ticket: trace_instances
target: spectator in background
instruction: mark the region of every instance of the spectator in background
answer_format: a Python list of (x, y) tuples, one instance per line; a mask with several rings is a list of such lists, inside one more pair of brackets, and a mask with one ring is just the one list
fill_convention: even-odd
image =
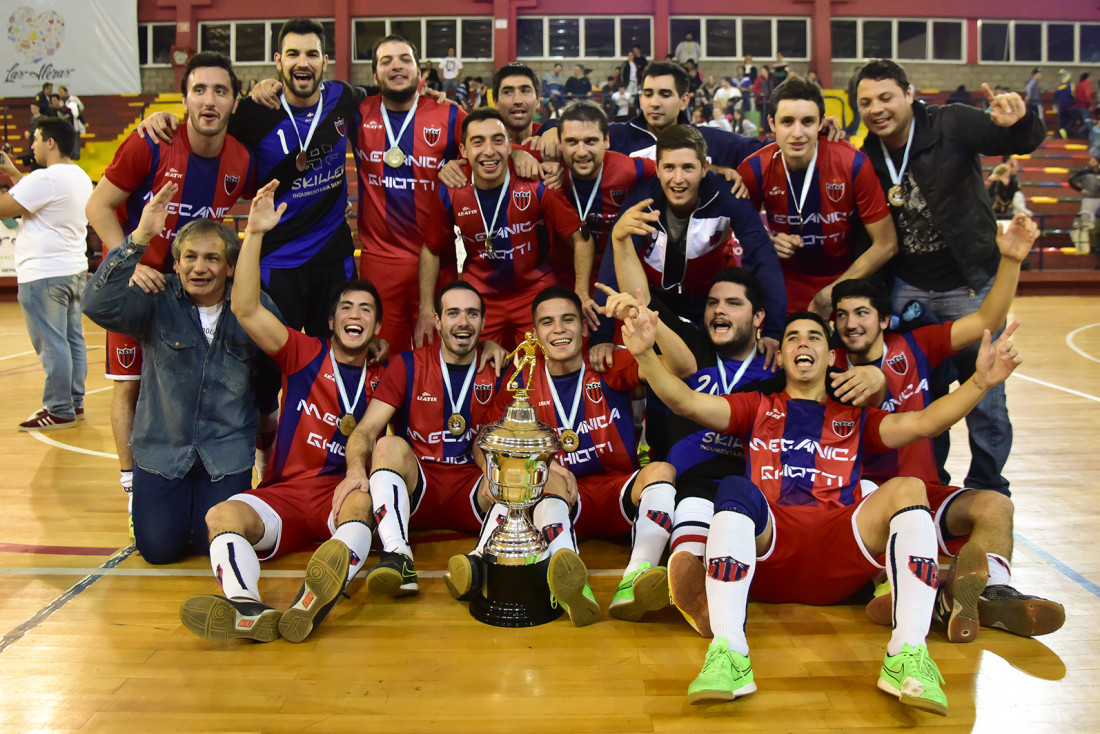
[(1005, 156), (1005, 160), (994, 168), (987, 180), (989, 194), (995, 217), (1000, 220), (1010, 220), (1018, 213), (1028, 215), (1032, 214), (1026, 205), (1026, 198), (1020, 187), (1017, 173), (1019, 169), (1017, 159), (1013, 156)]
[(819, 88), (823, 87), (822, 86), (815, 71), (811, 69), (808, 72), (806, 79)]
[(750, 137), (757, 137), (759, 133), (759, 129), (757, 125), (745, 117), (743, 111), (739, 108), (735, 108), (732, 114), (731, 128), (733, 132)]
[(1077, 106), (1073, 91), (1073, 87), (1070, 73), (1063, 70), (1059, 70), (1060, 82), (1054, 93), (1054, 102), (1058, 115), (1059, 133), (1063, 139), (1072, 136), (1076, 136), (1079, 132), (1078, 127), (1084, 128), (1084, 121), (1083, 116)]
[(33, 104), (37, 106), (39, 115), (50, 117), (57, 116), (51, 103), (50, 98), (53, 93), (53, 84), (48, 82), (42, 84), (42, 91), (37, 94), (34, 100)]
[(592, 84), (588, 77), (591, 69), (586, 68), (581, 64), (575, 64), (573, 75), (566, 80), (564, 88), (566, 99), (570, 101), (574, 100), (587, 99), (591, 97), (592, 89)]
[(712, 104), (716, 105), (720, 105), (725, 112), (731, 113), (736, 109), (741, 109), (742, 93), (740, 89), (734, 85), (733, 80), (729, 77), (723, 77), (720, 85), (715, 91), (713, 95)]
[(642, 69), (636, 64), (635, 50), (631, 49), (627, 54), (626, 59), (620, 67), (619, 72), (619, 81), (626, 89), (631, 96), (637, 95)]
[(702, 107), (695, 106), (692, 109), (691, 123), (697, 126), (706, 125), (708, 121), (704, 114), (704, 111)]
[(973, 101), (970, 93), (966, 88), (964, 84), (960, 84), (946, 100), (947, 103), (959, 103), (973, 106)]
[(425, 59), (420, 69), (421, 77), (425, 83), (426, 88), (437, 91), (442, 91), (442, 84), (438, 72), (434, 67), (432, 61)]
[(1095, 91), (1088, 72), (1083, 72), (1080, 76), (1077, 84), (1074, 90), (1074, 96), (1076, 100), (1077, 106), (1083, 119), (1087, 126), (1091, 121), (1089, 115), (1093, 108), (1096, 98)]
[(849, 106), (851, 113), (851, 120), (845, 128), (845, 132), (849, 137), (853, 135), (858, 131), (861, 121), (857, 100), (857, 89), (861, 65), (856, 65), (846, 87), (846, 92)]
[(1100, 158), (1100, 107), (1096, 107), (1093, 111), (1093, 123), (1089, 131), (1089, 155), (1092, 157)]
[(767, 119), (770, 113), (769, 106), (769, 101), (775, 85), (771, 78), (771, 71), (768, 66), (763, 66), (759, 74), (753, 84), (753, 96), (756, 101), (756, 108), (760, 110), (760, 116), (762, 131), (765, 135), (769, 132), (769, 128)]
[(562, 95), (564, 94), (566, 81), (562, 76), (562, 63), (555, 63), (550, 71), (546, 72), (543, 77), (542, 84), (543, 103), (550, 110), (551, 116), (555, 116), (558, 110), (563, 106)]
[(73, 124), (76, 134), (73, 151), (71, 158), (74, 160), (80, 160), (81, 142), (81, 135), (86, 132), (87, 126), (83, 113), (85, 108), (79, 97), (70, 93), (67, 87), (63, 85), (59, 85), (58, 89), (60, 98), (65, 106), (72, 112), (73, 118)]
[(789, 67), (783, 58), (783, 54), (777, 52), (775, 63), (771, 66), (770, 73), (770, 77), (773, 84), (773, 88), (781, 83), (789, 77)]
[(712, 73), (706, 76), (706, 82), (695, 91), (695, 104), (709, 111), (714, 102), (714, 93), (719, 89), (717, 79)]
[(1068, 183), (1075, 190), (1082, 194), (1081, 207), (1074, 226), (1074, 230), (1085, 230), (1081, 236), (1088, 247), (1082, 247), (1080, 242), (1076, 243), (1080, 252), (1087, 252), (1091, 250), (1091, 242), (1096, 236), (1097, 213), (1100, 208), (1100, 159), (1094, 154), (1090, 154), (1087, 167), (1074, 173), (1070, 178)]
[(674, 60), (682, 65), (686, 65), (689, 60), (696, 60), (702, 58), (702, 50), (700, 45), (695, 41), (692, 33), (689, 32), (684, 34), (684, 39), (677, 45), (673, 53)]
[(718, 128), (732, 133), (732, 127), (723, 108), (720, 105), (716, 104), (710, 108), (711, 119), (705, 125)]
[(743, 73), (747, 78), (750, 85), (754, 83), (758, 75), (758, 72), (751, 55), (744, 56)]
[(1044, 120), (1041, 102), (1041, 96), (1042, 90), (1040, 86), (1042, 75), (1041, 69), (1037, 67), (1032, 69), (1031, 76), (1025, 86), (1026, 103), (1028, 107), (1040, 120)]
[(463, 67), (462, 61), (455, 56), (455, 49), (452, 47), (448, 49), (447, 56), (439, 61), (439, 68), (442, 72), (442, 90), (450, 96), (453, 89), (457, 93), (457, 89), (461, 83), (460, 78)]
[(74, 117), (71, 110), (61, 102), (60, 94), (54, 93), (50, 97), (51, 107), (57, 117), (64, 120), (72, 126), (74, 122)]
[(629, 90), (627, 86), (620, 82), (618, 86), (618, 91), (611, 95), (614, 111), (614, 115), (611, 116), (614, 121), (626, 121), (630, 119), (632, 112), (632, 107), (634, 96)]
[(689, 78), (689, 91), (694, 94), (702, 85), (702, 77), (694, 60), (689, 59), (684, 66)]

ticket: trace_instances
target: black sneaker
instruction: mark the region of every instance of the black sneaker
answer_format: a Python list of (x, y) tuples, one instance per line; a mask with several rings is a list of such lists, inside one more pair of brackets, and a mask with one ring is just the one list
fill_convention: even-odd
[(485, 574), (484, 560), (480, 556), (472, 555), (456, 555), (449, 558), (448, 569), (444, 576), (445, 585), (454, 599), (461, 601), (470, 601), (480, 594), (484, 584)]
[(417, 594), (419, 589), (416, 571), (413, 561), (409, 556), (400, 553), (381, 551), (380, 556), (380, 562), (367, 573), (366, 580), (366, 586), (369, 593), (377, 595), (386, 595), (397, 597)]
[(342, 541), (331, 539), (321, 545), (311, 558), (306, 568), (306, 578), (293, 603), (280, 619), (278, 629), (281, 636), (291, 642), (302, 642), (322, 622), (338, 599), (346, 584), (350, 560), (349, 549)]
[(978, 599), (977, 607), (981, 625), (1005, 630), (1021, 636), (1032, 637), (1051, 633), (1061, 628), (1065, 620), (1065, 610), (1061, 604), (1034, 596), (1025, 595), (1009, 585), (987, 585)]
[(280, 612), (266, 605), (247, 599), (229, 599), (213, 595), (194, 595), (185, 600), (180, 606), (180, 618), (183, 625), (199, 637), (216, 642), (224, 642), (234, 639), (250, 639), (262, 642), (274, 641), (279, 635)]
[(975, 641), (979, 628), (979, 595), (983, 593), (989, 578), (988, 558), (984, 550), (974, 542), (968, 542), (962, 546), (954, 558), (947, 575), (937, 594), (935, 611), (945, 626), (948, 639), (956, 644)]

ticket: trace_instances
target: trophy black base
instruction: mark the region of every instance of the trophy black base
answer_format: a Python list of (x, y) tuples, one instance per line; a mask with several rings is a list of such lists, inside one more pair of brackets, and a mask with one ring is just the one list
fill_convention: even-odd
[(518, 628), (536, 626), (550, 622), (561, 616), (563, 609), (559, 606), (551, 606), (547, 575), (549, 559), (545, 559), (537, 564), (512, 566), (486, 563), (486, 581), (485, 596), (477, 596), (470, 604), (470, 613), (476, 620), (492, 626)]

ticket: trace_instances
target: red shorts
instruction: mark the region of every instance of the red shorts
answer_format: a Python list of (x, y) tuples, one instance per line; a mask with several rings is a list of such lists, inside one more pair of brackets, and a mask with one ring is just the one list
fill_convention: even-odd
[(954, 498), (962, 493), (971, 490), (956, 487), (933, 485), (925, 485), (930, 507), (933, 514), (937, 530), (937, 537), (940, 550), (945, 555), (954, 556), (969, 539), (969, 535), (950, 538), (944, 537), (945, 530), (945, 513), (950, 503)]
[(105, 376), (109, 379), (119, 381), (131, 381), (140, 380), (142, 365), (142, 352), (139, 341), (129, 336), (114, 332), (106, 331), (106, 363)]
[[(372, 281), (381, 297), (383, 315), (379, 337), (387, 341), (391, 357), (410, 349), (419, 313), (419, 266), (417, 261), (408, 262), (377, 256), (363, 251), (359, 263), (359, 277)], [(437, 282), (437, 289), (458, 277), (453, 268), (442, 267)]]
[(869, 555), (860, 540), (854, 524), (858, 505), (824, 511), (818, 508), (768, 505), (773, 519), (774, 534), (772, 547), (758, 562), (750, 593), (754, 600), (773, 603), (790, 602), (816, 605), (833, 604), (854, 594), (882, 569), (882, 565)]
[(476, 464), (447, 464), (418, 460), (421, 489), (418, 502), (412, 510), (410, 521), (410, 530), (449, 529), (476, 535), (480, 532), (483, 520), (477, 506), (477, 490), (483, 472)]
[(295, 552), (316, 542), (329, 539), (336, 530), (332, 510), (333, 492), (343, 478), (338, 476), (325, 476), (304, 480), (297, 480), (292, 483), (279, 483), (256, 488), (229, 498), (248, 504), (259, 514), (265, 525), (265, 535), (274, 532), (274, 544), (266, 554), (261, 550), (257, 550), (261, 560), (268, 560), (287, 553)]
[(631, 473), (621, 472), (605, 472), (577, 478), (579, 494), (574, 522), (574, 531), (579, 541), (595, 538), (617, 538), (630, 533), (633, 525), (633, 519), (627, 516), (624, 504), (631, 505), (629, 494), (638, 472)]
[(483, 294), (486, 305), (486, 312), (481, 337), (482, 341), (490, 339), (499, 344), (507, 350), (511, 350), (525, 338), (525, 332), (534, 332), (532, 317), (532, 307), (535, 297), (546, 287), (554, 283), (549, 277), (546, 281), (514, 293)]

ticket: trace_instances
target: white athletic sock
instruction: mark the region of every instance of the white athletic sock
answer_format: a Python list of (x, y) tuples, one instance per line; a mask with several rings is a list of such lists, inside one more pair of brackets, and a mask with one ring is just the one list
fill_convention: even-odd
[(989, 574), (988, 585), (1011, 585), (1011, 565), (1009, 560), (997, 554), (987, 552)]
[(576, 552), (578, 548), (573, 526), (570, 517), (570, 507), (564, 499), (556, 495), (544, 495), (542, 499), (536, 504), (532, 513), (532, 520), (535, 527), (542, 533), (548, 544), (547, 557), (552, 557), (559, 549), (568, 548)]
[(412, 552), (408, 540), (408, 532), (410, 501), (404, 479), (394, 471), (387, 469), (380, 469), (371, 473), (367, 484), (372, 500), (374, 517), (381, 547), (385, 552), (400, 553), (412, 558)]
[(670, 536), (675, 503), (675, 488), (667, 482), (655, 482), (645, 487), (640, 494), (636, 518), (633, 525), (633, 539), (631, 555), (624, 575), (631, 573), (639, 568), (643, 562), (648, 562), (653, 567), (657, 567)]
[(895, 626), (887, 650), (891, 656), (900, 653), (904, 644), (914, 647), (924, 644), (928, 633), (937, 590), (938, 550), (935, 528), (931, 513), (926, 507), (912, 506), (899, 511), (890, 519), (886, 558), (887, 570), (894, 594)]
[(707, 574), (705, 585), (713, 636), (727, 639), (731, 650), (746, 656), (750, 653), (745, 633), (748, 595), (756, 565), (755, 529), (753, 520), (740, 512), (724, 511), (715, 514), (711, 523), (711, 531), (706, 542), (706, 556)]
[(698, 497), (686, 497), (678, 502), (675, 509), (671, 543), (672, 552), (683, 550), (689, 551), (701, 559), (705, 556), (707, 539), (714, 510), (713, 501)]
[(363, 566), (367, 558), (371, 543), (371, 530), (365, 522), (358, 520), (346, 521), (338, 526), (331, 537), (342, 542), (349, 548), (350, 560), (346, 584), (350, 582)]
[(132, 470), (122, 470), (120, 473), (120, 483), (123, 490), (128, 494), (132, 492), (133, 474)]
[(224, 596), (228, 598), (247, 599), (257, 602), (261, 601), (258, 585), (260, 574), (260, 568), (257, 554), (245, 537), (236, 533), (226, 532), (218, 535), (211, 541), (209, 550), (212, 569), (222, 589)]
[(483, 523), (477, 546), (470, 555), (481, 557), (493, 531), (502, 523), (508, 512), (507, 507), (499, 503), (495, 503), (489, 510)]

